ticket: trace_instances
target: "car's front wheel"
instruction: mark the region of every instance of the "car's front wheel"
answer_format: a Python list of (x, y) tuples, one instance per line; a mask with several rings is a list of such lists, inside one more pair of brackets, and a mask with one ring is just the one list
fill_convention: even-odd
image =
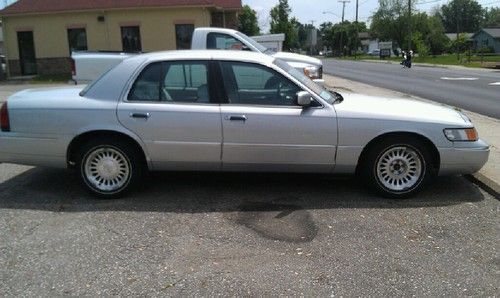
[(99, 139), (86, 143), (80, 151), (79, 166), (81, 179), (85, 187), (92, 193), (101, 198), (116, 198), (122, 196), (134, 186), (135, 186), (142, 175), (143, 171), (143, 166), (133, 146), (125, 141), (119, 140), (108, 141)]
[(415, 194), (423, 188), (433, 174), (432, 160), (429, 151), (423, 143), (411, 137), (400, 137), (396, 138), (388, 138), (380, 141), (371, 147), (368, 152), (363, 164), (362, 173), (369, 186), (385, 197), (396, 198), (406, 198)]

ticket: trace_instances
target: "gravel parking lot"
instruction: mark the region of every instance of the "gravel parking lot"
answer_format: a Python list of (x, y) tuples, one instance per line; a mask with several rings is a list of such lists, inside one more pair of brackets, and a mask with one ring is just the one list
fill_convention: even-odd
[(499, 294), (498, 284), (500, 261), (497, 251), (499, 230), (498, 201), (461, 177), (440, 178), (428, 189), (416, 198), (400, 201), (382, 199), (367, 193), (354, 179), (316, 175), (175, 173), (160, 173), (149, 176), (139, 191), (121, 200), (101, 201), (88, 196), (80, 186), (76, 173), (66, 170), (36, 168), (2, 164), (0, 172), (0, 296), (54, 296), (137, 295), (207, 296), (218, 295), (267, 296), (273, 295), (346, 296), (495, 296)]

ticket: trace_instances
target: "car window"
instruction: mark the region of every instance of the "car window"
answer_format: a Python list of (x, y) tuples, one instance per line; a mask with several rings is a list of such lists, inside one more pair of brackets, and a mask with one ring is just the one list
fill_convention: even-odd
[(129, 92), (128, 100), (133, 101), (160, 101), (160, 81), (162, 73), (162, 63), (154, 63), (147, 66), (141, 73), (135, 82), (130, 93)]
[(201, 61), (183, 61), (179, 62), (173, 62), (153, 63), (145, 68), (138, 77), (131, 90), (128, 97), (128, 101), (148, 101), (177, 102), (210, 103), (210, 98), (208, 84), (208, 66), (207, 62)]
[(206, 62), (169, 62), (165, 64), (165, 75), (162, 84), (162, 92), (161, 97), (162, 101), (210, 103), (208, 87), (208, 66)]
[(233, 50), (242, 50), (244, 47), (243, 43), (237, 39), (231, 36), (226, 34), (216, 33), (209, 33), (207, 36), (207, 49)]
[(227, 92), (230, 103), (238, 104), (269, 105), (295, 106), (296, 93), (302, 90), (299, 87), (282, 75), (272, 69), (265, 66), (251, 63), (231, 62), (222, 62), (222, 69)]

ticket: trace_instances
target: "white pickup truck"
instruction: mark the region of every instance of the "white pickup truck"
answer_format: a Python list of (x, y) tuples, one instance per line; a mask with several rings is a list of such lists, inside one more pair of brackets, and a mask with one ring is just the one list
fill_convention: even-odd
[[(321, 60), (311, 57), (292, 53), (280, 52), (275, 52), (266, 48), (253, 39), (238, 31), (230, 29), (208, 27), (210, 28), (196, 28), (193, 33), (191, 49), (195, 50), (210, 49), (237, 50), (242, 50), (260, 52), (278, 58), (287, 62), (295, 68), (305, 73), (312, 79), (322, 79), (323, 66)], [(71, 57), (72, 59), (72, 77), (74, 82), (78, 84), (83, 83), (88, 83), (96, 79), (102, 74), (125, 59), (137, 53), (103, 52), (73, 52)]]

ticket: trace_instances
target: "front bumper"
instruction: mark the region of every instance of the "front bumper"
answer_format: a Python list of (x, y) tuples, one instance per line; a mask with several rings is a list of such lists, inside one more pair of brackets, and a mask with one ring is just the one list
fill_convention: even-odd
[(480, 139), (480, 140), (473, 142), (454, 142), (453, 147), (447, 148), (438, 148), (440, 155), (441, 162), (440, 165), (439, 175), (462, 174), (469, 174), (477, 172), (485, 165), (488, 160), (490, 150), (489, 149), (489, 145), (484, 141)]

